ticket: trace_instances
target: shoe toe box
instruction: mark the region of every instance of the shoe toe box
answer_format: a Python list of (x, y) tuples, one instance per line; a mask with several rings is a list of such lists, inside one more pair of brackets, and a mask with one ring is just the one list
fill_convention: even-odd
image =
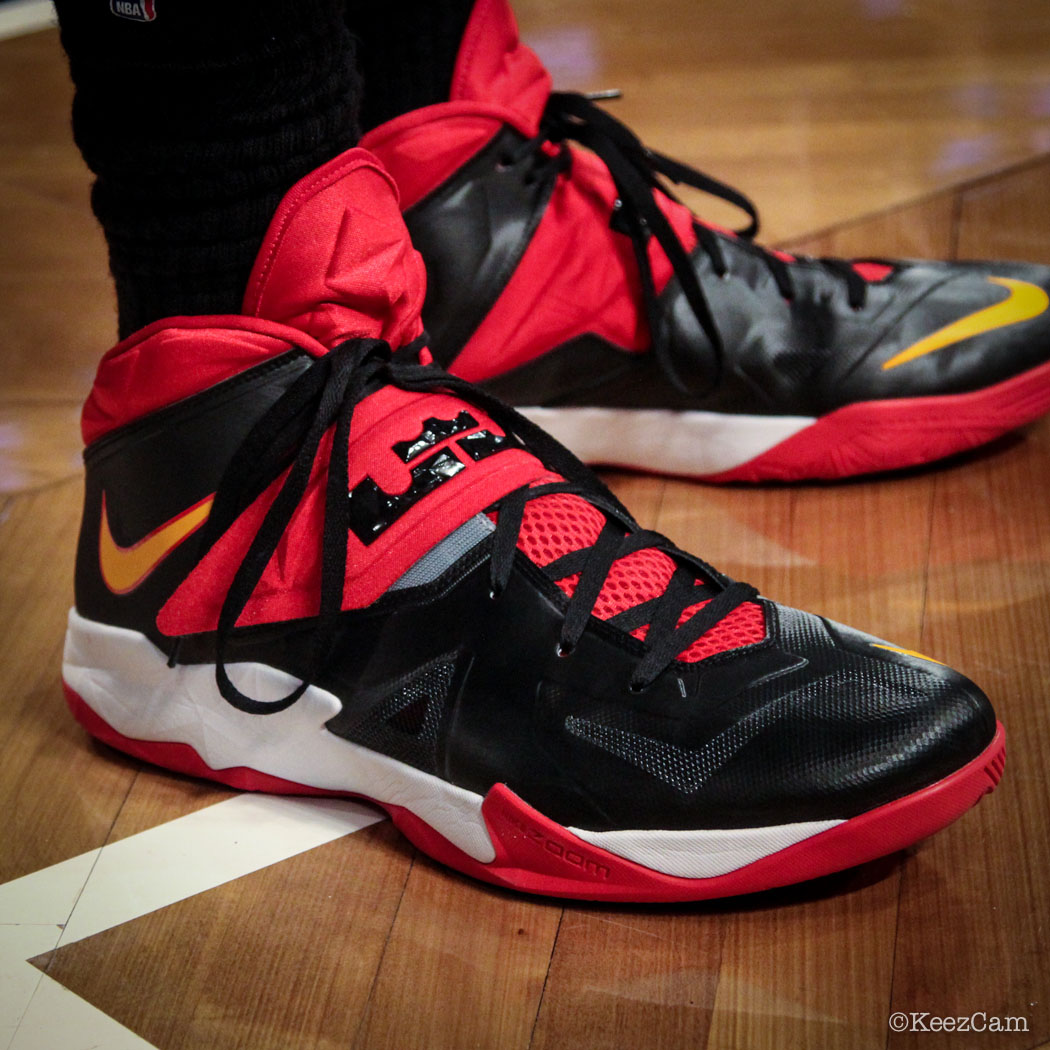
[(931, 786), (977, 757), (993, 739), (997, 725), (989, 700), (972, 682), (941, 664), (810, 614), (767, 603), (771, 635), (761, 647), (723, 655), (700, 669), (688, 696), (639, 696), (635, 704), (605, 704), (560, 690), (557, 706), (565, 761), (610, 827), (715, 828), (769, 827), (807, 821), (846, 820)]
[(803, 820), (846, 819), (927, 787), (964, 766), (989, 746), (997, 725), (990, 701), (976, 685), (944, 665), (855, 630), (804, 613), (782, 609), (778, 611), (779, 643), (806, 665), (797, 672), (761, 684), (749, 691), (750, 709), (730, 732), (749, 738), (703, 787), (709, 801), (750, 813), (749, 820), (774, 823)]
[(907, 264), (881, 291), (872, 290), (873, 306), (887, 297), (874, 326), (882, 331), (845, 380), (886, 397), (918, 397), (972, 392), (1012, 378), (1050, 361), (1050, 266), (972, 262), (944, 264)]

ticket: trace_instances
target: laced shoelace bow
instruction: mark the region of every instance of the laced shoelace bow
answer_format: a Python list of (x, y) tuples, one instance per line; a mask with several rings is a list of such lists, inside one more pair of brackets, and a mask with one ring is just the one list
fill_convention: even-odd
[[(550, 163), (555, 170), (563, 170), (570, 161), (566, 148), (553, 155), (544, 153), (546, 144), (574, 140), (597, 155), (607, 167), (617, 191), (616, 217), (631, 240), (641, 280), (644, 304), (655, 358), (672, 384), (682, 392), (703, 395), (718, 385), (724, 357), (724, 343), (688, 253), (653, 196), (654, 189), (677, 201), (666, 180), (678, 185), (686, 185), (729, 202), (744, 212), (751, 221), (734, 233), (765, 262), (782, 296), (789, 301), (796, 295), (788, 262), (753, 242), (760, 226), (756, 207), (744, 194), (715, 178), (645, 146), (630, 129), (597, 105), (591, 96), (568, 92), (553, 92), (548, 101), (537, 137), (525, 141), (512, 157), (531, 151), (539, 164)], [(714, 349), (715, 371), (700, 390), (690, 386), (680, 373), (660, 317), (657, 293), (647, 250), (650, 237), (655, 238), (669, 261), (692, 312)], [(850, 306), (858, 310), (866, 303), (867, 283), (847, 261), (826, 258), (817, 261), (844, 281)], [(717, 276), (726, 277), (730, 270), (717, 234), (703, 223), (694, 222), (695, 233)], [(616, 93), (604, 93), (599, 97), (615, 97)]]
[[(629, 631), (648, 623), (644, 654), (632, 674), (631, 689), (644, 690), (683, 651), (741, 605), (758, 597), (755, 588), (729, 579), (698, 558), (680, 550), (660, 534), (643, 529), (594, 473), (540, 428), (491, 395), (435, 366), (417, 362), (423, 338), (394, 354), (386, 341), (352, 338), (314, 361), (254, 425), (232, 458), (219, 485), (198, 549), (202, 558), (250, 504), (284, 473), (283, 481), (236, 572), (222, 604), (216, 632), (216, 681), (221, 694), (232, 706), (252, 714), (276, 713), (293, 705), (320, 672), (334, 642), (344, 595), (350, 515), (349, 484), (349, 438), (354, 409), (365, 397), (389, 382), (410, 392), (446, 392), (478, 406), (564, 480), (519, 488), (500, 499), (489, 561), (491, 598), (498, 599), (509, 582), (527, 502), (557, 493), (577, 494), (605, 513), (607, 521), (594, 545), (563, 556), (544, 570), (554, 580), (578, 573), (578, 584), (566, 607), (558, 651), (567, 657), (582, 636), (612, 565), (637, 549), (657, 548), (674, 558), (677, 568), (663, 593), (613, 617), (608, 622)], [(304, 496), (324, 435), (335, 427), (327, 473), (321, 541), (320, 605), (302, 682), (280, 700), (260, 700), (245, 695), (231, 680), (224, 663), (229, 639)], [(707, 604), (679, 625), (686, 609), (709, 597)]]

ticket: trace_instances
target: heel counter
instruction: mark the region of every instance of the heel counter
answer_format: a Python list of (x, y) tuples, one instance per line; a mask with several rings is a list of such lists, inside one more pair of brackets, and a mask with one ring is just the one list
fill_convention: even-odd
[(99, 542), (101, 511), (101, 487), (86, 449), (84, 459), (84, 489), (81, 518), (76, 549), (74, 573), (74, 605), (80, 614), (92, 618), (101, 618), (96, 615), (104, 587), (100, 571)]

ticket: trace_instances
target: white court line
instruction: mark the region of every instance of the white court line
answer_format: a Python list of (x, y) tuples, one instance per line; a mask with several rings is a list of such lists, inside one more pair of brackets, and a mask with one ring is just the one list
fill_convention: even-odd
[(0, 5), (0, 40), (30, 33), (57, 25), (57, 17), (51, 0), (8, 0)]
[(0, 1049), (15, 1050), (153, 1050), (153, 1046), (25, 961), (51, 949), (73, 943), (317, 847), (386, 819), (379, 811), (351, 801), (244, 794), (0, 886)]

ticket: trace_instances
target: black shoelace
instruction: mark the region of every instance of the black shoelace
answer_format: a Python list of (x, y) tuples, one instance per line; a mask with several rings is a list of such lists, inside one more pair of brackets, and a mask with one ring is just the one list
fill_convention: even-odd
[[(684, 393), (705, 393), (719, 383), (718, 371), (702, 391), (692, 390), (677, 369), (659, 315), (656, 289), (646, 247), (653, 236), (668, 258), (694, 316), (714, 347), (717, 370), (722, 368), (723, 350), (722, 338), (687, 251), (653, 197), (654, 189), (677, 201), (667, 182), (690, 186), (735, 205), (749, 217), (749, 224), (733, 232), (766, 263), (781, 295), (791, 302), (796, 294), (788, 262), (753, 242), (760, 226), (756, 207), (745, 195), (717, 179), (644, 146), (628, 128), (594, 103), (591, 97), (576, 93), (556, 92), (551, 95), (543, 115), (538, 136), (523, 143), (512, 159), (531, 152), (539, 167), (550, 165), (553, 170), (563, 170), (570, 160), (565, 148), (553, 156), (545, 151), (546, 144), (574, 140), (595, 153), (607, 167), (618, 193), (614, 221), (631, 239), (641, 279), (646, 314), (650, 330), (654, 355), (670, 381)], [(843, 259), (814, 259), (843, 280), (851, 308), (861, 310), (867, 299), (867, 282)], [(707, 255), (717, 277), (726, 277), (730, 271), (717, 233), (698, 221), (693, 223), (699, 245)]]
[[(546, 466), (566, 480), (521, 488), (500, 499), (489, 561), (491, 598), (498, 601), (510, 578), (527, 502), (556, 493), (577, 494), (599, 508), (608, 518), (595, 544), (560, 558), (544, 570), (555, 580), (579, 573), (579, 582), (567, 603), (558, 652), (568, 657), (581, 637), (614, 562), (635, 551), (654, 547), (673, 557), (677, 567), (664, 593), (609, 619), (627, 632), (649, 623), (644, 652), (632, 676), (630, 688), (641, 691), (694, 642), (741, 605), (757, 597), (754, 587), (730, 580), (699, 559), (679, 550), (660, 534), (642, 529), (599, 478), (545, 432), (491, 395), (433, 365), (418, 363), (419, 341), (394, 355), (386, 341), (353, 338), (313, 362), (257, 422), (230, 461), (219, 486), (199, 545), (202, 558), (242, 512), (282, 474), (287, 474), (234, 576), (221, 608), (216, 634), (216, 680), (222, 696), (237, 709), (254, 714), (274, 713), (294, 705), (325, 664), (336, 634), (344, 593), (350, 518), (348, 446), (354, 409), (364, 398), (389, 382), (412, 392), (447, 392), (481, 408), (507, 433), (521, 440)], [(321, 544), (320, 606), (303, 681), (285, 697), (269, 702), (246, 696), (230, 681), (225, 662), (227, 643), (305, 493), (322, 438), (335, 426), (327, 476)], [(684, 610), (707, 598), (710, 602), (679, 625)]]

